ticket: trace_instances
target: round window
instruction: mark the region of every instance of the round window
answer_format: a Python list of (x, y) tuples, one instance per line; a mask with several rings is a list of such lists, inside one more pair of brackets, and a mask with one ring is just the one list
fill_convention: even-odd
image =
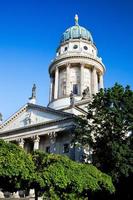
[(73, 48), (73, 49), (77, 49), (78, 47), (78, 45), (74, 45)]
[(86, 46), (83, 47), (85, 48), (83, 49), (88, 50), (88, 47)]

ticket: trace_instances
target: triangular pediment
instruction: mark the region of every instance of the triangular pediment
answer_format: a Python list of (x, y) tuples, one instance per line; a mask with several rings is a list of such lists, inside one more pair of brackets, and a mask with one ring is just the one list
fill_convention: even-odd
[(25, 105), (19, 110), (14, 114), (0, 126), (0, 132), (11, 130), (19, 128), (23, 128), (23, 127), (27, 126), (44, 122), (48, 122), (60, 119), (70, 115), (72, 114), (64, 113), (65, 112), (55, 110), (50, 108), (28, 103), (28, 104)]

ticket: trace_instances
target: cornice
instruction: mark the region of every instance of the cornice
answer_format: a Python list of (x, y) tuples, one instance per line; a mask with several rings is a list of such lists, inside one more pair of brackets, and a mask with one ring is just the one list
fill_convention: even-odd
[(24, 127), (19, 128), (5, 131), (1, 132), (0, 133), (0, 138), (4, 137), (18, 134), (18, 135), (22, 133), (25, 133), (30, 131), (31, 132), (37, 130), (41, 130), (42, 128), (46, 128), (50, 127), (50, 128), (55, 125), (56, 125), (60, 124), (59, 125), (70, 122), (73, 124), (75, 119), (75, 116), (71, 114), (71, 117), (65, 117), (60, 119), (49, 121), (51, 122), (43, 122), (36, 124), (29, 125)]
[(12, 122), (19, 116), (20, 116), (20, 114), (24, 113), (27, 109), (27, 105), (29, 104), (26, 104), (22, 107), (10, 117), (6, 120), (0, 125), (0, 130), (6, 126), (6, 125), (11, 123)]
[[(80, 58), (91, 60), (96, 62), (102, 66), (105, 72), (105, 67), (103, 63), (97, 58), (90, 57), (90, 56), (83, 55), (79, 54), (81, 55), (68, 55), (62, 56), (64, 55), (59, 56), (59, 58), (57, 58), (50, 64), (49, 69), (49, 73), (51, 73), (51, 70), (54, 65), (56, 65), (62, 61), (63, 61), (73, 58), (71, 59)], [(85, 64), (87, 64), (86, 62)]]

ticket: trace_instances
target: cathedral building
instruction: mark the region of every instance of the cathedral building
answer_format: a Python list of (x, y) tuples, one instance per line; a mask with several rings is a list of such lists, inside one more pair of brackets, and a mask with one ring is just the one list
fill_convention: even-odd
[(75, 126), (75, 122), (74, 117), (78, 115), (84, 115), (87, 113), (86, 106), (92, 99), (92, 95), (97, 93), (99, 89), (104, 87), (103, 80), (103, 76), (105, 71), (105, 67), (100, 56), (98, 56), (98, 51), (94, 43), (91, 33), (85, 28), (79, 25), (77, 14), (75, 17), (75, 25), (67, 29), (62, 35), (59, 46), (56, 51), (56, 55), (49, 67), (50, 84), (49, 101), (47, 107), (36, 104), (36, 86), (34, 83), (32, 90), (32, 94), (27, 103), (16, 112), (7, 120), (0, 125), (0, 138), (9, 141), (19, 144), (23, 148), (28, 152), (39, 149), (45, 152), (61, 154), (67, 155), (76, 160), (81, 160), (81, 152), (72, 148), (70, 144), (71, 143), (73, 127)]

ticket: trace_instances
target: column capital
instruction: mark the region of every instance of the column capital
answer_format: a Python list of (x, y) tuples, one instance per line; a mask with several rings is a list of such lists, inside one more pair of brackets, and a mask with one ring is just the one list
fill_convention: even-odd
[(33, 137), (34, 145), (34, 150), (38, 150), (39, 149), (39, 145), (40, 137), (38, 135), (34, 135)]
[(55, 68), (55, 71), (60, 69), (59, 68), (57, 65)]
[(100, 74), (98, 75), (103, 76), (103, 73), (101, 71), (97, 73)]
[(24, 139), (23, 138), (19, 138), (18, 140), (17, 138), (17, 141), (20, 147), (21, 146), (23, 149), (24, 145)]
[(96, 68), (95, 66), (91, 66), (92, 71), (97, 69)]
[(40, 139), (39, 135), (34, 135), (33, 138), (34, 141), (39, 142), (40, 140)]
[(80, 65), (82, 67), (86, 66), (84, 65), (86, 64), (81, 62)]
[(56, 132), (51, 132), (47, 134), (49, 135), (47, 136), (49, 136), (51, 140), (55, 138), (56, 138), (57, 134)]
[(69, 63), (68, 61), (66, 64), (67, 67), (70, 67), (71, 65), (70, 61)]

